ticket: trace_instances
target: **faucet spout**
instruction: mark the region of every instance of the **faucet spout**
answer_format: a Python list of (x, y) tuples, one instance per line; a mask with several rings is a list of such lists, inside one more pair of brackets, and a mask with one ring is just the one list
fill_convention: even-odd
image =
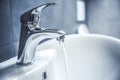
[(63, 31), (54, 29), (43, 29), (39, 30), (32, 31), (29, 33), (29, 37), (28, 37), (23, 50), (21, 55), (18, 59), (17, 64), (22, 65), (27, 65), (35, 62), (35, 52), (38, 45), (43, 42), (47, 40), (48, 38), (48, 40), (51, 39), (56, 38), (57, 41), (64, 41), (65, 35), (65, 33)]

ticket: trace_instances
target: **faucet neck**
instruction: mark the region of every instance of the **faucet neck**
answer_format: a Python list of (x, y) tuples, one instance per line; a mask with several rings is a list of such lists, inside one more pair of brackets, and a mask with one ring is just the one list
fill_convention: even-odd
[(39, 30), (31, 31), (29, 34), (28, 38), (27, 38), (22, 51), (21, 50), (21, 55), (17, 57), (19, 57), (17, 63), (20, 65), (27, 65), (33, 63), (34, 63), (35, 59), (35, 52), (38, 45), (43, 42), (50, 39), (56, 38), (57, 41), (64, 41), (64, 39), (65, 33), (63, 31), (52, 29), (42, 29), (44, 30)]

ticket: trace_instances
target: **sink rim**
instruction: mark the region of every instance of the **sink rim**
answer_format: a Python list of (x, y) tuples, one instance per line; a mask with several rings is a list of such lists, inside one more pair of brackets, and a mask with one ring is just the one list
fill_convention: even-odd
[(118, 38), (106, 35), (98, 34), (72, 34), (64, 36), (67, 38), (71, 38), (82, 37), (92, 37), (90, 38), (94, 37), (104, 39), (113, 40), (119, 42), (120, 42), (120, 39)]

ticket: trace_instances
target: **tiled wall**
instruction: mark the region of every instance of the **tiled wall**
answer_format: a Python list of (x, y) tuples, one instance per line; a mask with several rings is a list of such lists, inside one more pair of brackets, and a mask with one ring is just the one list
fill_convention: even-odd
[(120, 0), (87, 0), (87, 5), (86, 3), (87, 7), (87, 15), (88, 21), (87, 19), (88, 26), (91, 32), (94, 33), (107, 35), (115, 37), (120, 38)]
[[(5, 1), (0, 0), (0, 62), (5, 60), (13, 56), (14, 54), (15, 56), (14, 48), (13, 50), (14, 45), (13, 36), (13, 28), (11, 22), (12, 24), (11, 20), (10, 7), (9, 8), (10, 4), (9, 6), (9, 0), (3, 0)], [(12, 54), (9, 54), (10, 53)]]

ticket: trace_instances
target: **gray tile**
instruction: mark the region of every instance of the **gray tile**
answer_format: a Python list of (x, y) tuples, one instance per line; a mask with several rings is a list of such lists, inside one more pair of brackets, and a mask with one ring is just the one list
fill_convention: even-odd
[(11, 45), (7, 45), (0, 47), (0, 62), (2, 62), (9, 59), (10, 58), (16, 55), (14, 52), (14, 49), (13, 44), (9, 44)]
[(120, 0), (113, 0), (115, 1), (111, 0), (88, 0), (87, 5), (87, 21), (90, 31), (90, 32), (94, 33), (107, 35), (112, 36), (118, 38), (120, 38), (120, 14), (119, 16), (120, 12)]
[(12, 42), (12, 35), (11, 22), (10, 10), (9, 5), (9, 0), (3, 0), (5, 1), (0, 0), (0, 46), (4, 45), (9, 44)]

